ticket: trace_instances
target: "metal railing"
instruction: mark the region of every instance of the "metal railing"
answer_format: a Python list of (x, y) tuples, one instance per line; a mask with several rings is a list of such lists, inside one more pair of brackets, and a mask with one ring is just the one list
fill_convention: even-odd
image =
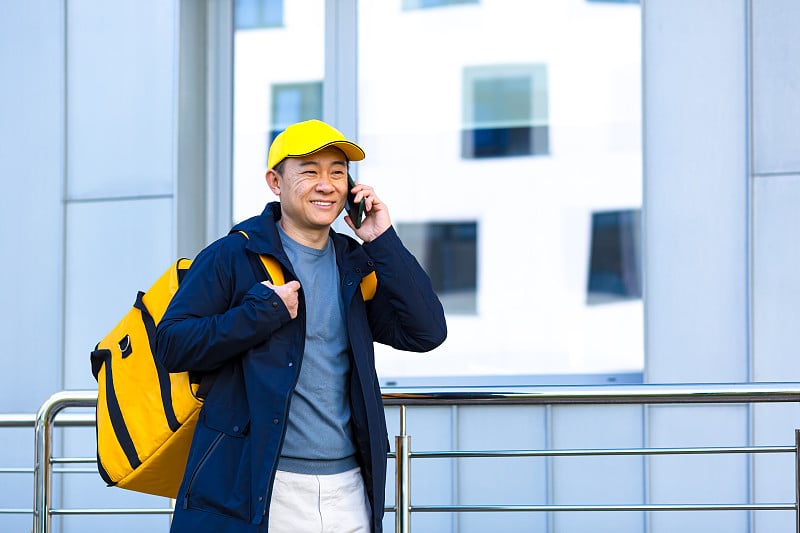
[[(406, 429), (407, 406), (476, 405), (571, 405), (586, 404), (601, 405), (624, 404), (707, 404), (800, 402), (800, 383), (761, 383), (759, 384), (645, 385), (534, 387), (509, 388), (498, 390), (477, 387), (451, 388), (444, 390), (418, 388), (383, 392), (384, 405), (400, 407), (400, 434), (396, 438), (396, 478), (395, 533), (406, 533), (410, 532), (410, 517), (412, 512), (559, 512), (626, 511), (794, 510), (796, 532), (800, 533), (800, 431), (795, 430), (794, 446), (707, 448), (617, 449), (589, 450), (544, 450), (412, 452)], [(750, 504), (682, 504), (610, 505), (456, 505), (447, 506), (412, 505), (410, 497), (410, 461), (417, 458), (506, 457), (557, 457), (597, 455), (662, 455), (685, 454), (720, 454), (724, 453), (793, 453), (795, 457), (795, 501), (790, 503)]]
[[(795, 511), (796, 532), (800, 533), (800, 430), (795, 430), (794, 446), (771, 446), (546, 450), (483, 450), (475, 451), (453, 450), (412, 452), (406, 426), (407, 406), (476, 405), (523, 405), (708, 404), (800, 402), (800, 383), (761, 383), (721, 385), (625, 385), (524, 387), (495, 390), (480, 387), (439, 389), (419, 388), (383, 391), (385, 406), (399, 406), (399, 433), (396, 437), (396, 450), (388, 456), (396, 460), (395, 491), (395, 506), (386, 508), (387, 512), (395, 512), (395, 533), (409, 533), (411, 513), (512, 512), (654, 511), (715, 511), (730, 510), (769, 511), (774, 510)], [(521, 457), (616, 456), (641, 455), (768, 454), (791, 453), (795, 456), (795, 502), (782, 503), (587, 505), (412, 505), (410, 490), (410, 464), (412, 459), (489, 457), (498, 458)], [(28, 415), (0, 415), (0, 427), (35, 427), (33, 533), (49, 533), (51, 516), (85, 514), (169, 514), (171, 509), (52, 509), (52, 477), (54, 464), (93, 462), (94, 459), (53, 458), (53, 426), (95, 426), (94, 414), (88, 414), (55, 417), (64, 409), (75, 407), (94, 407), (96, 400), (96, 391), (63, 391), (53, 395), (43, 404), (35, 418)], [(4, 468), (0, 473), (19, 473), (31, 470)], [(0, 513), (18, 513), (31, 511), (14, 509), (0, 509)]]

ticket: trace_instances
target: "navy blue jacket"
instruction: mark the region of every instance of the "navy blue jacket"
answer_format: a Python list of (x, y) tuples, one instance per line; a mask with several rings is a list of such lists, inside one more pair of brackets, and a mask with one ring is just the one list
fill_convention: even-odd
[[(296, 278), (280, 241), (276, 225), (280, 215), (280, 203), (270, 203), (261, 215), (240, 223), (230, 234), (206, 247), (193, 262), (158, 327), (156, 356), (169, 372), (189, 371), (214, 373), (215, 378), (200, 414), (174, 513), (171, 532), (266, 533), (272, 485), (285, 431), (291, 395), (298, 378), (304, 350), (306, 311), (301, 289), (298, 316), (293, 321), (279, 296), (260, 282), (267, 277), (257, 255), (266, 253), (281, 261), (287, 281)], [(355, 445), (372, 511), (373, 531), (382, 532), (388, 438), (379, 384), (375, 370), (373, 340), (407, 351), (425, 352), (439, 346), (446, 337), (445, 315), (427, 276), (391, 228), (372, 242), (361, 245), (351, 238), (331, 231), (339, 270), (348, 338), (351, 350), (350, 400)], [(374, 298), (365, 303), (358, 287), (362, 278), (374, 270), (379, 282)], [(244, 237), (235, 230), (245, 231), (249, 238)]]

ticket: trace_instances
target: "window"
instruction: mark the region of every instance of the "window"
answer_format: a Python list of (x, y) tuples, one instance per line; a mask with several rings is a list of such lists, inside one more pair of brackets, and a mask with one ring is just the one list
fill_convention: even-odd
[(276, 84), (272, 86), (271, 91), (272, 106), (271, 110), (272, 124), (271, 131), (268, 137), (267, 150), (276, 136), (288, 126), (296, 122), (313, 119), (322, 120), (322, 82)]
[(283, 0), (235, 0), (234, 11), (234, 22), (236, 30), (283, 27)]
[(406, 10), (422, 9), (426, 8), (439, 7), (450, 5), (465, 4), (478, 4), (480, 0), (403, 0), (403, 9)]
[(407, 247), (420, 262), (430, 277), (434, 289), (442, 302), (446, 312), (451, 313), (472, 314), (476, 313), (477, 267), (477, 224), (473, 222), (439, 222), (435, 223), (398, 223), (398, 233)]
[(592, 229), (589, 276), (587, 291), (587, 304), (607, 303), (623, 300), (642, 298), (641, 279), (640, 223), (640, 210), (625, 210), (623, 211), (595, 212), (592, 216)]
[(549, 153), (549, 135), (546, 67), (542, 65), (525, 65), (527, 66), (468, 67), (464, 68), (464, 127), (462, 131), (462, 155), (463, 159), (542, 155)]

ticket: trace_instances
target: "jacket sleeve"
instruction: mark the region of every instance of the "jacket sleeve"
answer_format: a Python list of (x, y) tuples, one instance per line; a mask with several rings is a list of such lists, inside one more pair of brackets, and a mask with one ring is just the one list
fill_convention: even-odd
[(442, 306), (432, 287), (430, 279), (414, 257), (403, 245), (393, 227), (391, 227), (374, 241), (364, 244), (364, 249), (374, 263), (378, 279), (378, 286), (374, 299), (367, 303), (368, 316), (374, 340), (401, 350), (420, 352), (430, 351), (443, 343), (447, 335), (446, 321)]
[(231, 358), (242, 354), (252, 347), (268, 339), (272, 333), (292, 320), (282, 300), (270, 289), (257, 281), (245, 294), (237, 294), (236, 278), (254, 279), (243, 247), (237, 247), (232, 239), (224, 239), (201, 251), (186, 274), (157, 328), (156, 339), (156, 357), (169, 372), (214, 370)]

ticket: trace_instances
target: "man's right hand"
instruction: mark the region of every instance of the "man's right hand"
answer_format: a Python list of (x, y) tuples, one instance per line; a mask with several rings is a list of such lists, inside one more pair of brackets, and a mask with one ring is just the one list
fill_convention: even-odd
[(260, 282), (271, 289), (280, 297), (288, 311), (292, 319), (297, 317), (299, 304), (298, 299), (298, 293), (301, 286), (299, 282), (294, 280), (288, 282), (283, 285), (275, 286), (269, 280)]

